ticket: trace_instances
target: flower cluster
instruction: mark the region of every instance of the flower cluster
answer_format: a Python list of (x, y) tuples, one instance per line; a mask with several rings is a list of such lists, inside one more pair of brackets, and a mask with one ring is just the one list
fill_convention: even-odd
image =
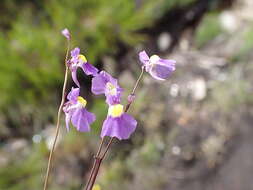
[[(67, 130), (69, 130), (69, 123), (71, 122), (78, 131), (85, 132), (90, 131), (90, 126), (95, 120), (95, 115), (86, 110), (86, 106), (87, 102), (84, 98), (80, 96), (80, 84), (77, 78), (77, 69), (81, 68), (86, 75), (92, 76), (92, 83), (91, 92), (96, 95), (104, 94), (108, 108), (108, 113), (102, 127), (101, 138), (106, 136), (119, 138), (119, 140), (128, 139), (135, 130), (138, 122), (130, 115), (125, 112), (124, 107), (121, 103), (121, 98), (123, 90), (119, 85), (118, 81), (108, 73), (104, 71), (100, 71), (95, 67), (89, 63), (84, 55), (80, 54), (80, 49), (77, 47), (71, 51), (71, 57), (68, 61), (68, 66), (71, 72), (72, 78), (77, 87), (78, 88), (72, 88), (67, 97), (67, 101), (64, 106), (63, 111), (65, 112), (65, 116)], [(149, 57), (145, 51), (139, 52), (139, 58), (145, 71), (149, 73), (154, 78), (158, 80), (164, 80), (169, 77), (171, 73), (175, 70), (175, 61), (163, 59), (156, 55)], [(64, 29), (62, 33), (69, 41), (71, 36), (68, 30)], [(132, 102), (134, 98), (134, 93), (128, 99)]]
[(122, 139), (128, 139), (130, 136), (135, 130), (137, 125), (137, 121), (130, 115), (126, 113), (125, 114), (124, 108), (122, 104), (120, 104), (121, 98), (121, 93), (123, 90), (118, 84), (117, 80), (110, 75), (104, 71), (101, 71), (99, 74), (92, 79), (92, 92), (97, 95), (100, 94), (104, 94), (106, 98), (106, 102), (109, 106), (107, 118), (106, 119), (103, 123), (101, 135), (102, 139), (105, 136), (115, 137), (121, 140)]

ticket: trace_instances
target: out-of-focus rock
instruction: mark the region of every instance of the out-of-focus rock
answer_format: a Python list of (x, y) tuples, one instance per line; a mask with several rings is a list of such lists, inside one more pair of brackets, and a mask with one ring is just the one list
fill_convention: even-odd
[(220, 19), (219, 17), (221, 25), (226, 31), (231, 33), (237, 30), (239, 26), (239, 20), (237, 16), (231, 11), (225, 11), (220, 14)]
[(171, 40), (172, 42), (170, 34), (167, 32), (163, 32), (165, 33), (161, 33), (158, 38), (157, 40), (157, 44), (160, 51), (164, 51), (168, 49), (171, 44)]
[(221, 161), (219, 160), (220, 152), (221, 154), (224, 150), (224, 147), (225, 139), (220, 136), (216, 135), (212, 135), (206, 139), (203, 143), (201, 147), (202, 150), (207, 160), (209, 167), (214, 167), (215, 163), (216, 165), (218, 161)]
[(5, 145), (4, 149), (6, 152), (15, 153), (23, 150), (28, 146), (28, 142), (24, 139), (15, 139), (9, 142)]
[(198, 51), (178, 51), (178, 52), (166, 57), (170, 57), (170, 59), (173, 59), (177, 61), (176, 66), (188, 66), (184, 68), (187, 68), (189, 71), (189, 66), (191, 70), (192, 68), (197, 69), (194, 67), (199, 67), (205, 69), (211, 69), (215, 67), (221, 67), (226, 65), (227, 63), (226, 59), (222, 57), (218, 57), (214, 55), (212, 55)]
[(238, 17), (240, 17), (244, 20), (250, 21), (251, 20), (252, 22), (253, 18), (253, 14), (252, 10), (253, 6), (253, 1), (251, 0), (239, 0), (241, 1), (237, 1), (237, 6), (235, 6), (235, 11)]
[(181, 148), (178, 146), (173, 146), (172, 149), (172, 154), (176, 155), (180, 155), (181, 153)]
[(179, 93), (179, 85), (175, 83), (171, 85), (170, 90), (170, 95), (173, 97), (177, 97)]
[(198, 101), (202, 100), (206, 97), (207, 91), (206, 83), (204, 79), (202, 78), (198, 78), (190, 82), (189, 83), (189, 89), (191, 90), (191, 94), (194, 100)]
[(19, 155), (19, 159), (20, 159), (24, 156), (27, 156), (30, 152), (30, 148), (26, 139), (20, 138), (18, 139), (13, 139), (7, 142), (6, 143), (2, 148), (0, 152), (0, 167), (6, 165), (17, 158), (16, 156)]

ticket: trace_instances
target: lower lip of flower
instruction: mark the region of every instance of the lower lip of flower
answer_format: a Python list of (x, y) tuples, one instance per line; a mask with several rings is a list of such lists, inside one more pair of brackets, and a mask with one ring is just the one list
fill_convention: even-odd
[(78, 96), (77, 99), (78, 103), (83, 107), (85, 107), (87, 103), (87, 101), (83, 98), (80, 96)]
[(108, 110), (108, 115), (114, 117), (120, 117), (124, 112), (123, 105), (119, 104), (115, 104), (117, 105), (111, 105)]

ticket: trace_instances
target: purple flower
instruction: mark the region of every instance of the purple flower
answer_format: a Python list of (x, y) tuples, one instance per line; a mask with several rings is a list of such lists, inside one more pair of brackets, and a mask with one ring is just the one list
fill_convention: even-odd
[(130, 115), (124, 112), (123, 105), (119, 104), (114, 104), (116, 105), (111, 105), (109, 106), (108, 115), (106, 119), (103, 123), (101, 135), (101, 139), (102, 138), (105, 136), (115, 137), (119, 139), (120, 140), (124, 139), (128, 139), (130, 136), (135, 130), (137, 125), (137, 121)]
[(145, 51), (143, 51), (139, 53), (139, 58), (145, 68), (146, 72), (150, 73), (150, 75), (154, 78), (158, 80), (164, 80), (168, 78), (173, 71), (175, 71), (175, 65), (176, 61), (174, 60), (162, 59), (158, 56), (156, 55), (152, 55), (150, 58)]
[(68, 101), (65, 104), (63, 110), (65, 113), (66, 117), (65, 119), (66, 123), (66, 127), (69, 132), (69, 126), (70, 120), (75, 128), (76, 127), (77, 130), (81, 132), (86, 132), (90, 131), (90, 124), (94, 122), (95, 120), (95, 116), (94, 114), (87, 111), (85, 107), (86, 107), (87, 101), (83, 98), (80, 95), (79, 97), (80, 89), (78, 88), (72, 88), (67, 97)]
[(69, 30), (66, 28), (61, 31), (61, 32), (63, 36), (65, 36), (69, 41), (71, 37)]
[(105, 94), (107, 104), (111, 105), (115, 104), (119, 104), (120, 102), (121, 93), (123, 90), (118, 84), (117, 79), (113, 78), (111, 75), (104, 71), (101, 71), (98, 75), (93, 78), (92, 79), (92, 85), (91, 90), (95, 95), (104, 94)]
[(83, 70), (86, 75), (89, 75), (96, 76), (98, 72), (98, 69), (92, 65), (88, 63), (88, 62), (85, 56), (81, 54), (80, 53), (80, 49), (77, 47), (71, 51), (70, 68), (70, 69), (72, 73), (72, 78), (75, 83), (79, 88), (80, 86), (79, 81), (77, 79), (77, 70), (79, 66), (82, 70)]

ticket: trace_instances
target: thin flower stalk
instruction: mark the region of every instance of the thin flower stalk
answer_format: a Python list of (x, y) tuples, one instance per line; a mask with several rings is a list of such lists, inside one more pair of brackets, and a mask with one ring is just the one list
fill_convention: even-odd
[(67, 49), (65, 59), (65, 73), (63, 86), (62, 91), (61, 103), (60, 104), (57, 115), (57, 120), (55, 132), (55, 135), (52, 147), (50, 151), (47, 167), (44, 184), (43, 190), (47, 190), (49, 177), (52, 165), (53, 154), (55, 149), (56, 143), (59, 135), (60, 127), (60, 121), (61, 115), (63, 108), (65, 100), (66, 93), (66, 89), (68, 77), (69, 68), (68, 67), (68, 60), (70, 45), (70, 38), (67, 38)]

